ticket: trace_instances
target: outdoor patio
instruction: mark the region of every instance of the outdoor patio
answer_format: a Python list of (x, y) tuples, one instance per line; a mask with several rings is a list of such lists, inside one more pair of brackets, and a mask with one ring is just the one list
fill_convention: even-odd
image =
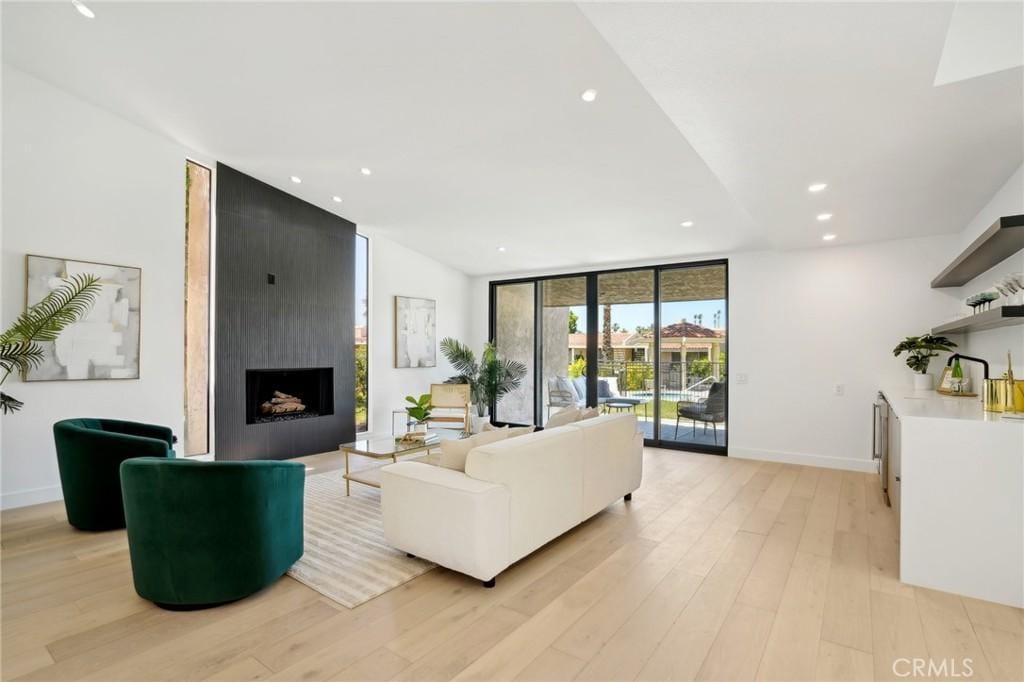
[[(717, 442), (716, 444), (712, 425), (708, 423), (706, 433), (702, 424), (698, 422), (696, 426), (696, 434), (693, 433), (693, 424), (687, 419), (681, 419), (679, 423), (678, 436), (676, 436), (675, 420), (668, 421), (662, 420), (661, 435), (663, 440), (683, 444), (696, 444), (712, 446), (717, 445), (722, 446), (726, 445), (726, 424), (717, 424)], [(644, 432), (645, 438), (654, 439), (654, 423), (653, 419), (645, 421), (641, 412), (637, 423), (639, 428)]]

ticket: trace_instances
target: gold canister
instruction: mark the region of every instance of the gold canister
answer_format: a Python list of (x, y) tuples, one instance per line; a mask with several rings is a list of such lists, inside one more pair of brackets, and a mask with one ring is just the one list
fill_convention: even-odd
[(985, 379), (983, 383), (983, 407), (985, 411), (994, 412), (1003, 412), (1006, 410), (1007, 398), (1007, 381), (1001, 377), (997, 379)]
[(1013, 411), (1024, 413), (1024, 379), (1015, 379), (1012, 391), (1012, 399)]

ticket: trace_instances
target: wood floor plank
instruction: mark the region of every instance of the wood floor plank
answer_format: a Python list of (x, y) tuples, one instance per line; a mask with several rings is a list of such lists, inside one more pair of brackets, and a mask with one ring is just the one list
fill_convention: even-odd
[(866, 492), (864, 475), (854, 472), (842, 472), (839, 502), (836, 524), (836, 531), (853, 532), (867, 534), (868, 530)]
[(786, 585), (794, 558), (796, 554), (810, 502), (806, 497), (793, 496), (787, 500), (765, 541), (762, 550), (744, 583), (738, 597), (740, 602), (750, 606), (774, 611), (777, 607)]
[(529, 664), (515, 679), (520, 682), (567, 682), (575, 679), (585, 662), (570, 655), (553, 648), (548, 648)]
[(610, 680), (631, 680), (635, 678), (702, 583), (704, 578), (675, 568), (639, 606), (632, 615), (614, 634), (580, 672), (577, 679), (593, 682), (602, 682)]
[(1002, 682), (1012, 682), (1024, 680), (1024, 637), (1019, 633), (1013, 633), (1003, 630), (982, 625), (975, 624), (974, 629), (991, 669), (993, 679)]
[(860, 650), (840, 645), (823, 639), (820, 643), (817, 658), (815, 679), (821, 682), (871, 682), (874, 678), (874, 664), (872, 655)]
[(870, 576), (868, 556), (868, 536), (858, 532), (838, 531), (835, 533), (822, 628), (822, 638), (838, 644), (870, 653), (872, 649), (872, 626), (870, 604)]
[(934, 660), (943, 660), (955, 662), (971, 659), (973, 671), (972, 679), (993, 681), (994, 677), (959, 596), (922, 588), (915, 588), (923, 632), (930, 656)]
[(640, 672), (638, 680), (694, 680), (749, 571), (764, 542), (764, 536), (751, 533), (737, 532), (729, 546), (659, 644)]
[(500, 641), (528, 620), (528, 616), (504, 607), (499, 607), (489, 611), (456, 637), (432, 649), (430, 653), (392, 678), (404, 682), (444, 682), (452, 679)]
[(755, 679), (762, 680), (786, 680), (795, 682), (815, 679), (817, 654), (825, 603), (830, 560), (819, 555), (798, 551), (794, 559), (790, 574), (777, 610), (775, 620)]
[(736, 602), (731, 609), (697, 675), (696, 679), (711, 682), (736, 682), (754, 680), (775, 616), (775, 612), (749, 606)]
[(386, 648), (378, 648), (328, 679), (332, 682), (381, 682), (389, 680), (409, 667), (410, 662)]
[(251, 682), (264, 679), (271, 675), (272, 671), (253, 657), (248, 657), (239, 660), (206, 679), (212, 682)]
[(894, 670), (894, 665), (898, 665), (898, 660), (928, 659), (928, 650), (921, 624), (921, 620), (915, 599), (896, 595), (886, 592), (873, 591), (871, 595), (874, 675), (876, 681), (906, 679), (905, 669), (898, 667)]
[(518, 675), (532, 660), (538, 656), (608, 590), (613, 588), (621, 579), (655, 547), (655, 543), (648, 540), (637, 538), (622, 547), (559, 597), (464, 670), (455, 679), (472, 680), (511, 679)]

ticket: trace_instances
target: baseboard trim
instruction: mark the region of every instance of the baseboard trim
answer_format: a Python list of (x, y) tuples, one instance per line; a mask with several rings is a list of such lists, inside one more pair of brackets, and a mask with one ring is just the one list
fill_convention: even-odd
[(11, 509), (56, 501), (62, 499), (62, 488), (58, 485), (6, 493), (0, 495), (0, 509)]
[(877, 473), (878, 467), (876, 460), (832, 457), (780, 451), (740, 448), (730, 446), (728, 450), (729, 456), (744, 459), (760, 460), (845, 470), (867, 473)]

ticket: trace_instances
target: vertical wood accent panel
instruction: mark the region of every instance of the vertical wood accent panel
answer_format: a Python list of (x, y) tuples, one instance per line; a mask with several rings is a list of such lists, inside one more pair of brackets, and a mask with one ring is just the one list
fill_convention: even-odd
[[(219, 163), (217, 171), (216, 376), (216, 459), (282, 459), (335, 450), (339, 443), (352, 440), (355, 432), (354, 395), (354, 224)], [(292, 369), (309, 367), (334, 367), (334, 414), (315, 418), (249, 425), (245, 423), (245, 369)], [(275, 284), (268, 284), (268, 274), (274, 274)]]
[(184, 449), (186, 455), (206, 454), (209, 450), (209, 391), (210, 315), (209, 304), (210, 282), (210, 219), (212, 214), (211, 197), (211, 170), (188, 160), (186, 164), (187, 181), (186, 200), (186, 244), (185, 361), (185, 422)]

